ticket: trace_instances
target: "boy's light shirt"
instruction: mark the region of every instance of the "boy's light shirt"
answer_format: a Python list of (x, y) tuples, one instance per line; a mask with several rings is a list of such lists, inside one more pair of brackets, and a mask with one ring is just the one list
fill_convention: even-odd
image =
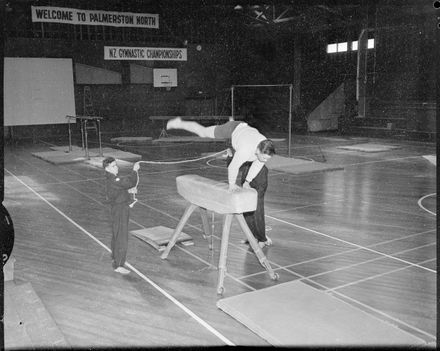
[(260, 171), (264, 164), (258, 160), (255, 154), (259, 143), (267, 138), (256, 129), (250, 126), (246, 123), (240, 123), (232, 133), (231, 140), (232, 147), (236, 150), (234, 157), (228, 167), (228, 180), (229, 184), (235, 184), (238, 174), (240, 166), (247, 161), (253, 162), (248, 172), (247, 179), (251, 182)]

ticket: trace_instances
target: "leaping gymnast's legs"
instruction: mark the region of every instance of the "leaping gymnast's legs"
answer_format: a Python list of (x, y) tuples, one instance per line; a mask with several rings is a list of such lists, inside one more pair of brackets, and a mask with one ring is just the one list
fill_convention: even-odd
[(182, 117), (177, 117), (168, 121), (166, 129), (180, 129), (188, 131), (197, 135), (200, 137), (211, 138), (215, 138), (214, 132), (215, 126), (210, 126), (206, 127), (196, 122), (192, 121), (185, 121), (180, 118)]
[(172, 119), (167, 122), (167, 130), (172, 129), (180, 129), (188, 131), (197, 135), (200, 137), (218, 139), (231, 139), (232, 133), (239, 124), (244, 122), (236, 121), (230, 121), (225, 123), (221, 125), (208, 126), (206, 127), (196, 122), (192, 121), (186, 121), (181, 119), (181, 117), (177, 117)]

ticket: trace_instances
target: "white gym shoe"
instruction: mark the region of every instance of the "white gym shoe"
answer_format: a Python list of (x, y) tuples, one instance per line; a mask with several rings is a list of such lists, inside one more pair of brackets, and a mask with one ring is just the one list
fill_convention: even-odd
[(125, 275), (130, 273), (130, 270), (127, 269), (121, 266), (120, 266), (114, 270), (115, 272)]
[(272, 241), (266, 234), (266, 239), (267, 239), (265, 243), (266, 246), (271, 246), (272, 245)]
[(182, 121), (181, 117), (178, 117), (168, 120), (166, 128), (167, 130), (172, 129), (179, 129), (180, 125), (180, 124)]
[(260, 248), (264, 248), (266, 246), (270, 246), (272, 245), (272, 241), (266, 234), (266, 238), (267, 240), (263, 242), (261, 241), (257, 243), (259, 244)]

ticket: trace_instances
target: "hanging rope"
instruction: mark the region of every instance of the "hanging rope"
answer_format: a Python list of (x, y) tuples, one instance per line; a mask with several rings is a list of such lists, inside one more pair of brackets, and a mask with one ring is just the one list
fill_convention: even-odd
[(174, 161), (138, 161), (138, 163), (158, 164), (169, 164), (167, 165), (174, 164), (178, 164), (182, 163), (193, 162), (209, 158), (213, 157), (220, 154), (224, 153), (229, 149), (226, 149), (219, 152), (207, 155), (199, 158), (186, 160)]
[[(176, 161), (139, 161), (136, 163), (157, 164), (166, 164), (164, 165), (178, 164), (198, 161), (209, 158), (225, 153), (229, 149), (226, 149), (221, 151), (201, 157), (193, 159)], [(132, 188), (128, 190), (129, 193), (133, 195), (133, 201), (129, 206), (130, 208), (134, 208), (133, 207), (138, 200), (136, 197), (137, 191), (138, 193), (139, 177), (139, 173), (140, 172), (136, 171), (137, 180), (136, 181), (136, 185)]]
[(136, 197), (136, 196), (138, 189), (137, 189), (139, 182), (139, 175), (138, 171), (134, 171), (136, 172), (136, 176), (137, 178), (135, 187), (129, 189), (128, 192), (129, 193), (133, 195), (133, 202), (130, 204), (129, 205), (130, 209), (131, 207), (132, 209), (138, 200)]

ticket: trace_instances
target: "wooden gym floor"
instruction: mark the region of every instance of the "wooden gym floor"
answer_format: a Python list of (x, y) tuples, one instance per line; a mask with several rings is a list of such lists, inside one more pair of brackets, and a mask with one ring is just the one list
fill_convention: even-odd
[[(436, 341), (436, 167), (422, 156), (436, 154), (435, 144), (371, 139), (367, 141), (400, 146), (395, 150), (371, 153), (343, 150), (336, 147), (357, 142), (346, 138), (293, 136), (292, 156), (305, 156), (329, 163), (344, 166), (344, 170), (297, 175), (271, 171), (265, 205), (268, 234), (275, 244), (263, 250), (280, 278), (273, 282), (249, 248), (240, 242), (243, 236), (234, 222), (229, 245), (224, 298), (294, 280), (301, 280), (416, 336), (432, 346)], [(49, 150), (47, 143), (5, 146), (5, 205), (14, 221), (15, 243), (12, 254), (15, 259), (14, 284), (30, 282), (69, 344), (74, 347), (129, 347), (245, 345), (264, 346), (268, 343), (216, 307), (217, 266), (221, 231), (221, 217), (216, 215), (213, 223), (215, 231), (214, 250), (210, 251), (202, 233), (201, 217), (193, 214), (183, 231), (194, 238), (194, 246), (175, 245), (167, 260), (161, 260), (159, 251), (134, 237), (130, 237), (127, 259), (132, 271), (130, 275), (123, 276), (113, 272), (109, 253), (111, 229), (104, 201), (103, 170), (83, 163), (54, 165), (32, 156), (31, 152)], [(175, 228), (187, 204), (175, 190), (175, 176), (192, 173), (219, 180), (226, 180), (226, 169), (221, 160), (203, 161), (166, 165), (141, 165), (138, 202), (131, 212), (130, 230), (160, 226)], [(144, 160), (180, 160), (200, 157), (201, 153), (224, 150), (224, 143), (167, 143), (131, 148), (132, 152), (141, 152)], [(278, 153), (287, 155), (285, 142), (279, 144)]]

